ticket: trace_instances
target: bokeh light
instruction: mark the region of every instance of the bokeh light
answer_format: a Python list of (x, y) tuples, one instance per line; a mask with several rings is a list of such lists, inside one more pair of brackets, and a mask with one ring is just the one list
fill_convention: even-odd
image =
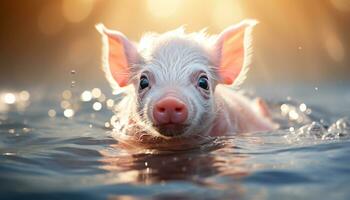
[(67, 21), (75, 23), (80, 22), (87, 18), (91, 12), (93, 8), (94, 2), (94, 0), (63, 0), (62, 11), (63, 9), (63, 15)]
[(90, 91), (86, 90), (81, 94), (81, 99), (83, 102), (87, 102), (92, 100), (92, 95)]
[(21, 91), (19, 94), (19, 98), (23, 101), (28, 101), (30, 98), (30, 93), (29, 92), (24, 90), (25, 91)]
[(68, 100), (71, 99), (72, 95), (71, 91), (69, 90), (64, 90), (62, 93), (63, 100), (64, 99)]
[(7, 93), (3, 95), (3, 99), (6, 104), (14, 104), (16, 101), (16, 96), (12, 93)]
[(73, 109), (65, 109), (63, 113), (65, 117), (70, 118), (72, 118), (73, 117), (75, 113)]
[(50, 109), (48, 112), (48, 116), (52, 118), (56, 116), (56, 111), (54, 109)]
[(91, 92), (92, 93), (92, 97), (95, 98), (99, 98), (101, 95), (102, 94), (100, 89), (98, 88), (93, 88)]
[(93, 109), (96, 111), (98, 111), (102, 109), (102, 104), (99, 102), (95, 102), (93, 105)]

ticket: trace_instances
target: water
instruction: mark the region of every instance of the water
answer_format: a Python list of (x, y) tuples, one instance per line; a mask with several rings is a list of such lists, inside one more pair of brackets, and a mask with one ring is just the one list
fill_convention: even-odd
[(349, 137), (350, 131), (349, 122), (346, 118), (350, 113), (350, 92), (347, 85), (327, 85), (320, 86), (304, 86), (263, 88), (257, 89), (258, 94), (268, 98), (273, 111), (274, 118), (280, 122), (282, 129), (274, 132), (256, 133), (217, 138), (203, 144), (201, 148), (182, 151), (157, 153), (150, 151), (130, 152), (119, 146), (117, 141), (111, 137), (111, 122), (113, 103), (107, 87), (102, 91), (97, 88), (84, 91), (76, 87), (56, 91), (31, 90), (27, 91), (4, 91), (0, 94), (2, 98), (0, 105), (0, 199), (111, 199), (120, 197), (127, 199), (177, 199), (181, 198), (192, 199), (350, 199), (350, 142)]

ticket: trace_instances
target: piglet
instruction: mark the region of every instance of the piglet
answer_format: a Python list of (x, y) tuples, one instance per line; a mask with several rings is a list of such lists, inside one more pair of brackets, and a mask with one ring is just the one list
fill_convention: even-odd
[(269, 110), (262, 99), (251, 100), (234, 90), (245, 78), (249, 67), (251, 52), (251, 34), (253, 27), (258, 23), (254, 20), (245, 20), (237, 24), (229, 27), (217, 35), (209, 36), (203, 31), (192, 33), (186, 33), (182, 27), (162, 34), (152, 33), (145, 34), (138, 43), (131, 42), (127, 37), (120, 32), (107, 29), (101, 24), (95, 26), (102, 35), (103, 43), (103, 69), (110, 84), (119, 93), (124, 95), (118, 106), (114, 126), (117, 130), (118, 134), (131, 135), (137, 132), (144, 136), (161, 138), (166, 139), (190, 136), (220, 136), (246, 132), (267, 131), (275, 129), (277, 125), (269, 118)]

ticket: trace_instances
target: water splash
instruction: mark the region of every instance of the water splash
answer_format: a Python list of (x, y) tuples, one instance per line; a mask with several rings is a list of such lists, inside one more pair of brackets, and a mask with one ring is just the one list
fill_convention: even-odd
[(340, 118), (335, 122), (328, 127), (324, 124), (321, 123), (323, 122), (319, 122), (313, 121), (312, 123), (308, 124), (305, 125), (295, 130), (296, 129), (289, 129), (289, 133), (285, 136), (287, 140), (291, 142), (300, 141), (306, 141), (309, 139), (311, 139), (315, 141), (320, 140), (330, 140), (341, 139), (347, 137), (349, 137), (350, 133), (350, 124), (348, 118)]

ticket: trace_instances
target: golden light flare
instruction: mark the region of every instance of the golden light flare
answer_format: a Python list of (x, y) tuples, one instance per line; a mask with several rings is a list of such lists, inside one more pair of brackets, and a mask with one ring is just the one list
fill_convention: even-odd
[(62, 3), (62, 11), (64, 18), (68, 21), (73, 23), (77, 23), (82, 21), (86, 19), (90, 14), (93, 8), (95, 1), (93, 0), (64, 0)]

